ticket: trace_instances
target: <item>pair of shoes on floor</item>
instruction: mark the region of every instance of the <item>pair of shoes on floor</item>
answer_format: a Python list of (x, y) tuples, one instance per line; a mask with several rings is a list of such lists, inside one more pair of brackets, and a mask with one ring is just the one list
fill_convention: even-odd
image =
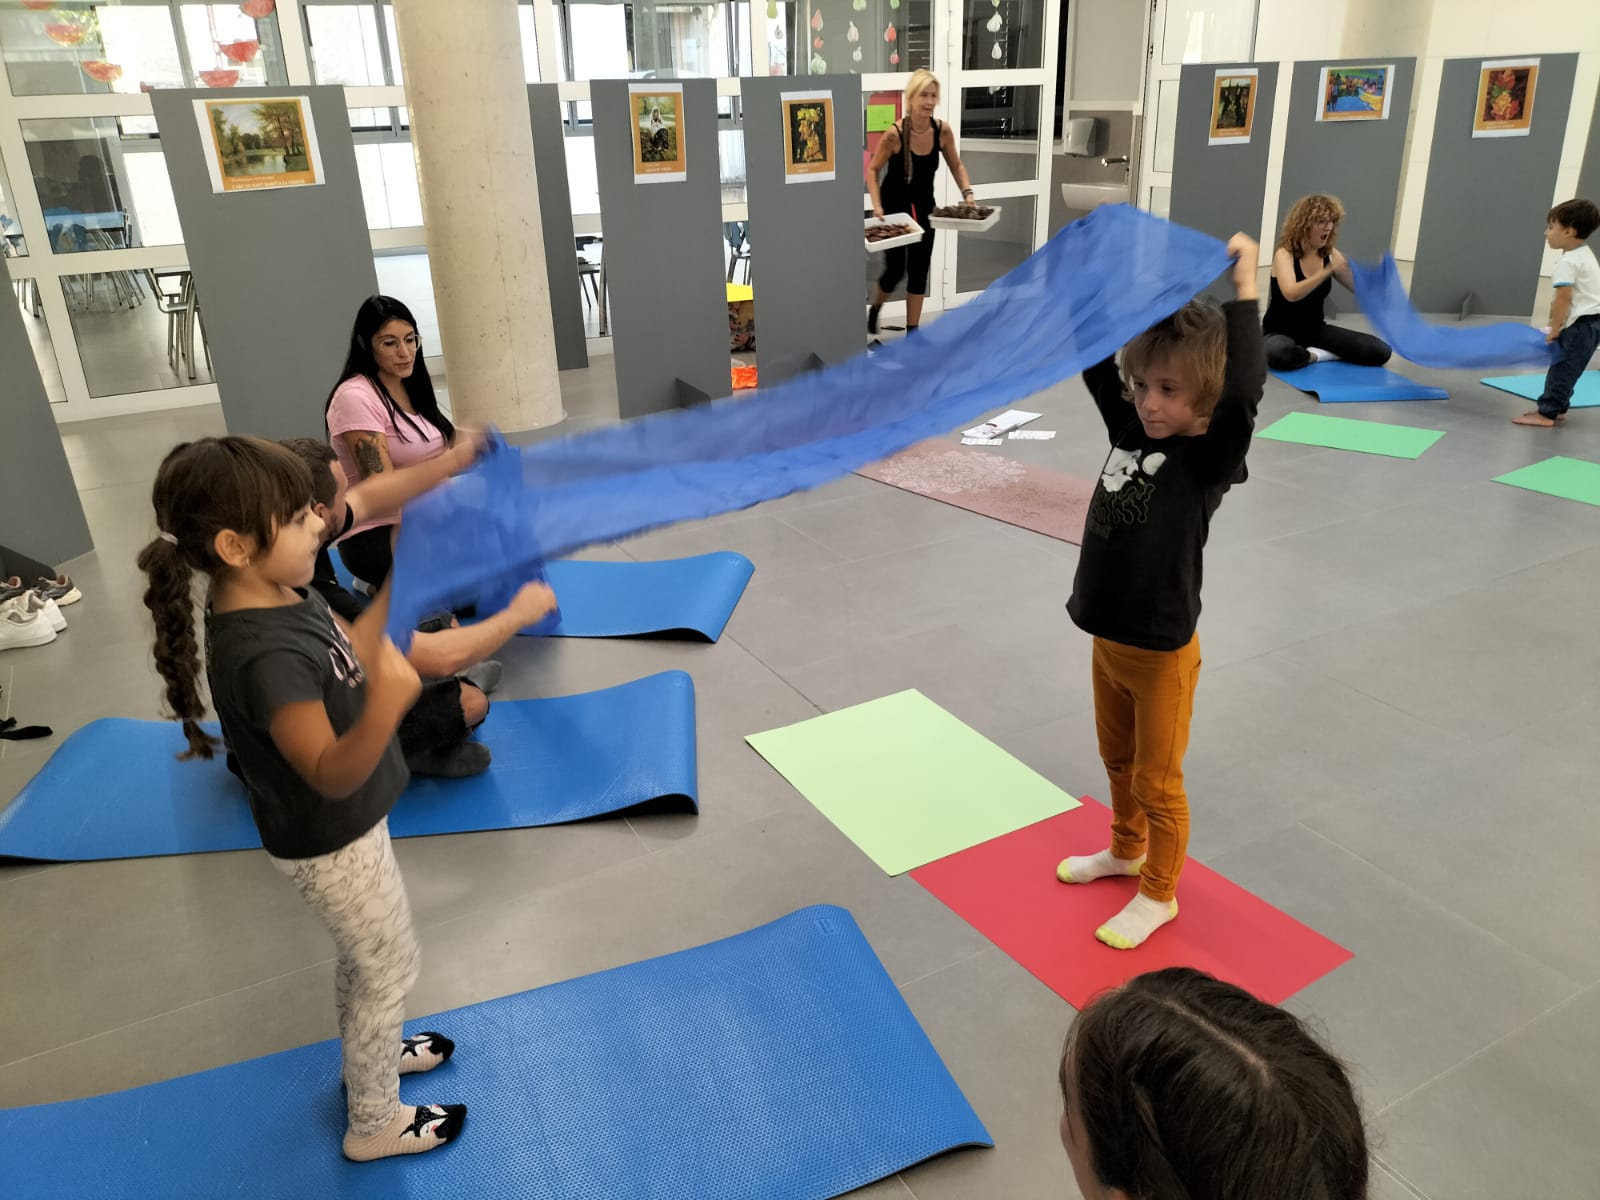
[[(24, 593), (0, 603), (0, 651), (44, 645), (54, 641), (58, 634), (57, 622), (64, 630), (66, 623), (54, 602), (40, 600), (31, 593)], [(47, 613), (54, 609), (54, 622)]]
[(41, 578), (31, 585), (24, 584), (20, 577), (14, 576), (0, 581), (0, 604), (29, 592), (33, 592), (62, 606), (73, 604), (83, 597), (69, 577), (62, 575), (53, 579)]

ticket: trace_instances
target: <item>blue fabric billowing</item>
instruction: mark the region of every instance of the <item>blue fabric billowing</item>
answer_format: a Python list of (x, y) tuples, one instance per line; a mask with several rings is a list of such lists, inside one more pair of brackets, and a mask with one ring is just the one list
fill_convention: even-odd
[(1412, 307), (1400, 279), (1393, 256), (1387, 253), (1376, 267), (1351, 260), (1357, 300), (1378, 334), (1401, 356), (1420, 365), (1445, 368), (1474, 368), (1528, 364), (1549, 366), (1553, 351), (1540, 331), (1519, 323), (1507, 322), (1478, 326), (1443, 327), (1426, 323)]
[(398, 645), (406, 646), (415, 621), (430, 613), (475, 602), (492, 610), (537, 573), (542, 560), (667, 524), (739, 509), (824, 483), (1047, 388), (1105, 358), (1142, 330), (1173, 312), (1227, 269), (1229, 259), (1222, 242), (1124, 206), (1109, 206), (1069, 226), (1033, 256), (970, 302), (907, 339), (743, 398), (649, 416), (515, 451), (498, 441), (474, 469), (406, 508), (396, 548), (388, 628)]

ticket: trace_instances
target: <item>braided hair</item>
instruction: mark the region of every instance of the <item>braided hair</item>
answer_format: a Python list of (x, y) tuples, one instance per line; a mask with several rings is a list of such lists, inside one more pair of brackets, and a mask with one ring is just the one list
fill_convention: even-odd
[(276, 531), (312, 500), (312, 479), (305, 463), (284, 447), (261, 439), (230, 436), (179, 444), (163, 460), (151, 495), (159, 532), (139, 553), (136, 564), (148, 579), (143, 601), (154, 621), (154, 662), (164, 682), (167, 708), (181, 723), (189, 748), (178, 757), (211, 759), (218, 740), (200, 728), (206, 705), (200, 691), (201, 659), (194, 615), (196, 573), (214, 579), (229, 569), (218, 554), (214, 541), (224, 529), (254, 539), (263, 552), (272, 545)]

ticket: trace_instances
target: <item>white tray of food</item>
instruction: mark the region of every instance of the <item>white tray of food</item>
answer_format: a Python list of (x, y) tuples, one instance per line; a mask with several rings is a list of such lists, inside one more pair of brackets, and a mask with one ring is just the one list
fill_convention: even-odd
[(925, 230), (907, 213), (887, 213), (881, 220), (871, 217), (864, 218), (864, 229), (870, 233), (874, 228), (892, 228), (899, 227), (908, 228), (907, 232), (874, 240), (870, 236), (864, 241), (867, 252), (882, 252), (893, 248), (911, 245), (920, 240), (924, 236)]
[[(957, 205), (935, 210), (930, 219), (931, 227), (938, 229), (974, 233), (986, 231), (994, 227), (1001, 216), (1002, 210), (999, 206), (977, 205)], [(969, 212), (974, 215), (963, 215)]]

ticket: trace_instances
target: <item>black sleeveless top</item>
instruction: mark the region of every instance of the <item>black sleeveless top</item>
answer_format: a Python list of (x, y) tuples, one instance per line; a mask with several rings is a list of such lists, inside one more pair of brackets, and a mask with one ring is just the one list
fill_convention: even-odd
[[(942, 126), (935, 119), (932, 123), (933, 149), (927, 154), (910, 153), (909, 133), (899, 125), (894, 126), (903, 147), (887, 164), (880, 192), (885, 213), (908, 212), (917, 221), (924, 223), (935, 207), (934, 180), (938, 169), (942, 140)], [(906, 175), (907, 157), (911, 164), (911, 176), (908, 182)]]
[[(1310, 293), (1295, 301), (1288, 300), (1283, 294), (1274, 273), (1269, 278), (1269, 304), (1263, 322), (1264, 334), (1280, 334), (1292, 337), (1297, 343), (1305, 344), (1308, 336), (1319, 328), (1325, 322), (1325, 301), (1331, 292), (1332, 278), (1327, 279)], [(1299, 256), (1293, 257), (1296, 282), (1304, 282), (1305, 278)]]

